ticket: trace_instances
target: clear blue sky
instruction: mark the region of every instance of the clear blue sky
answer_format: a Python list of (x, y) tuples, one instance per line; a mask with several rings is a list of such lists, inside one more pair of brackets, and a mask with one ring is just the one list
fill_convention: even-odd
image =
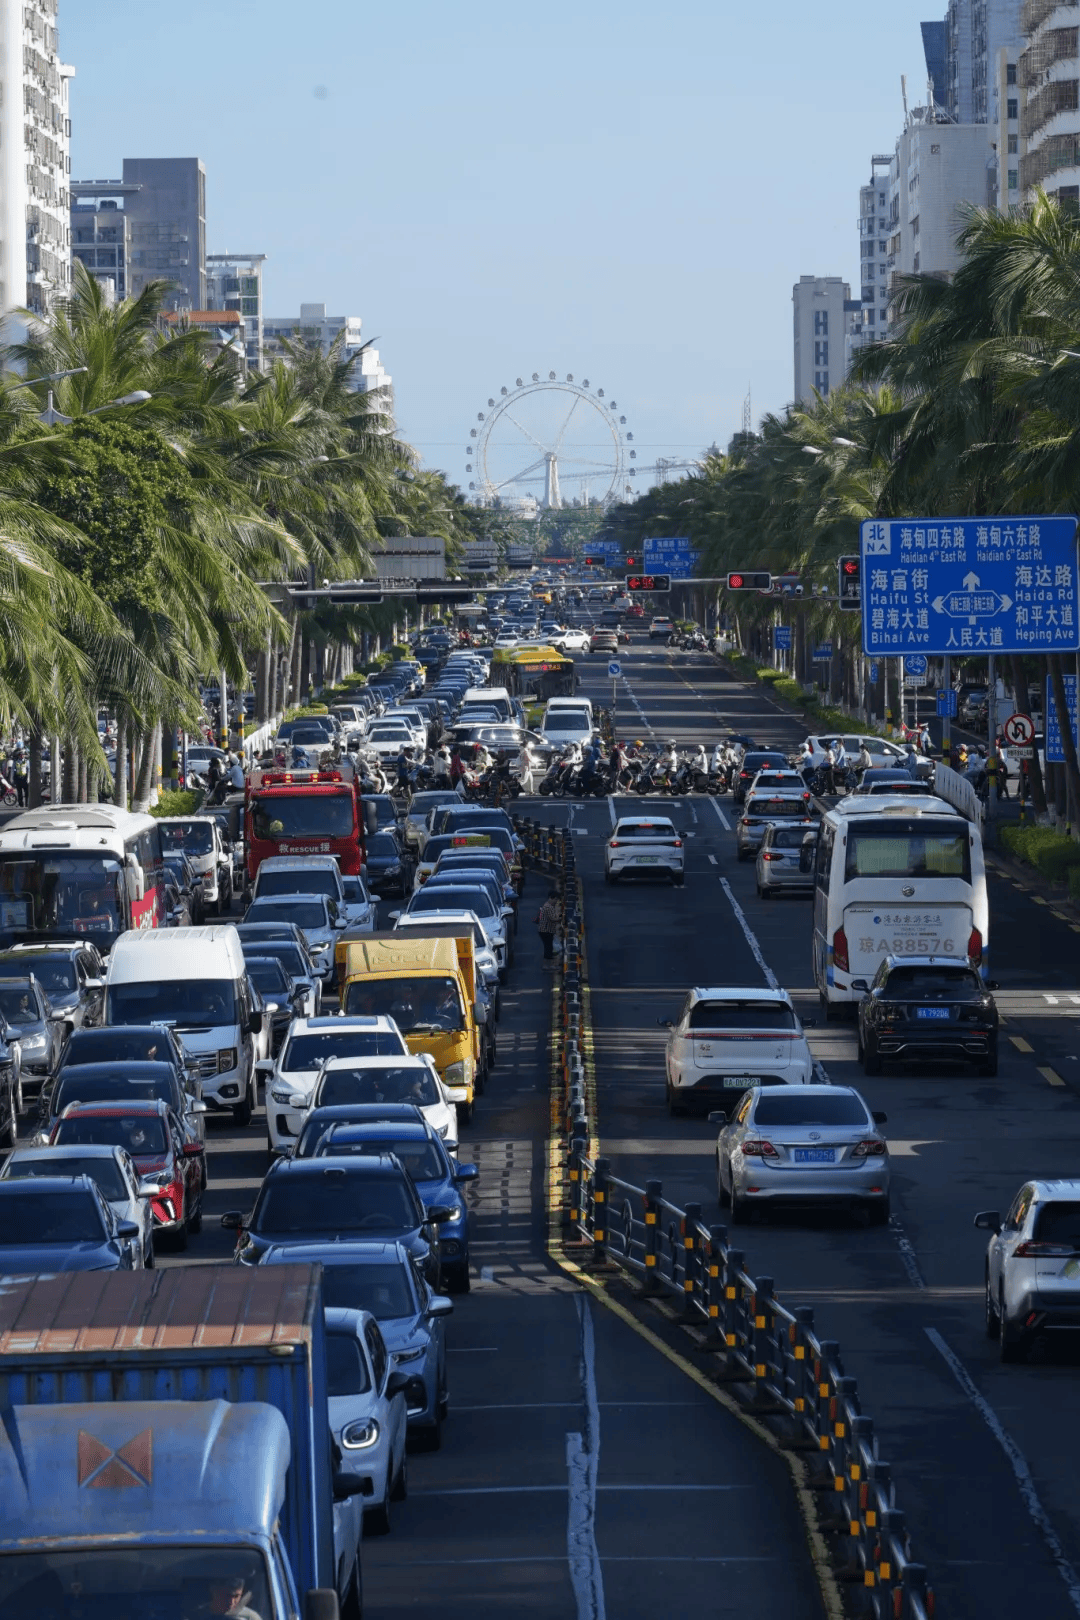
[(202, 156), (208, 169), (208, 250), (265, 251), (266, 313), (292, 315), (303, 300), (325, 302), (331, 313), (359, 314), (394, 380), (399, 428), (425, 459), (463, 484), (467, 433), (490, 394), (535, 370), (587, 376), (619, 401), (645, 466), (657, 456), (691, 456), (737, 429), (748, 384), (755, 414), (783, 407), (792, 394), (791, 285), (802, 273), (841, 274), (857, 288), (857, 208), (871, 153), (891, 151), (901, 123), (900, 74), (907, 73), (909, 100), (922, 101), (925, 77), (918, 20), (945, 14), (945, 1), (750, 5), (743, 0), (546, 0), (425, 0), (378, 6), (344, 0), (191, 0), (169, 8), (149, 0), (60, 0), (61, 53), (78, 70), (71, 92), (73, 178), (118, 175), (124, 156)]

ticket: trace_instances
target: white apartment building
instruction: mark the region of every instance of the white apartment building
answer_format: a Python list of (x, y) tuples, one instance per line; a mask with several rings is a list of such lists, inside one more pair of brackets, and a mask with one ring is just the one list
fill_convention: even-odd
[(68, 87), (75, 70), (61, 61), (58, 53), (57, 0), (0, 0), (0, 314), (22, 306), (44, 316), (55, 297), (67, 295), (71, 281), (70, 226), (69, 218), (70, 130)]
[(1080, 4), (1054, 4), (1052, 0), (1025, 0), (1021, 17), (1026, 40), (1017, 65), (1018, 89), (1024, 103), (1020, 110), (1019, 183), (1023, 201), (1030, 201), (1033, 191), (1039, 186), (1060, 200), (1077, 206), (1080, 198)]
[(237, 311), (243, 319), (246, 362), (248, 369), (262, 369), (263, 352), (262, 266), (267, 256), (263, 254), (222, 254), (207, 254), (207, 307), (212, 310)]
[(849, 315), (859, 308), (857, 301), (853, 304), (849, 285), (839, 277), (820, 277), (804, 274), (793, 288), (794, 394), (796, 404), (811, 402), (815, 393), (824, 396), (841, 386), (847, 374), (846, 328)]
[(383, 367), (377, 349), (364, 348), (361, 333), (362, 322), (360, 316), (328, 316), (324, 303), (303, 303), (298, 317), (278, 318), (264, 317), (263, 324), (264, 355), (268, 362), (278, 358), (288, 359), (282, 338), (294, 343), (315, 345), (326, 355), (339, 336), (343, 336), (343, 356), (354, 361), (350, 375), (353, 388), (359, 392), (371, 392), (378, 389), (391, 390), (392, 380)]
[(872, 156), (870, 181), (859, 189), (859, 219), (860, 297), (856, 310), (849, 316), (847, 336), (847, 367), (849, 371), (854, 356), (859, 350), (886, 337), (889, 290), (888, 259), (890, 228), (890, 181), (892, 158), (889, 154)]

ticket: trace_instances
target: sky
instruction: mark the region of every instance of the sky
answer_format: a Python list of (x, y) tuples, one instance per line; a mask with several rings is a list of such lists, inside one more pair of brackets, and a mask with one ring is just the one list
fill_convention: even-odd
[(757, 6), (744, 0), (545, 0), (418, 1), (377, 6), (346, 0), (188, 0), (178, 9), (143, 0), (59, 0), (61, 55), (77, 69), (71, 89), (73, 179), (118, 176), (124, 157), (201, 156), (207, 167), (207, 250), (264, 252), (264, 312), (298, 315), (300, 302), (324, 302), (331, 314), (358, 314), (393, 380), (398, 429), (428, 465), (465, 487), (468, 434), (491, 397), (534, 372), (591, 379), (626, 417), (643, 470), (660, 458), (692, 459), (739, 428), (748, 389), (754, 421), (789, 402), (793, 387), (791, 287), (801, 274), (842, 275), (858, 294), (858, 187), (868, 179), (871, 154), (891, 152), (902, 123), (901, 73), (912, 105), (926, 98), (919, 19), (944, 15), (945, 0), (871, 7), (849, 0)]

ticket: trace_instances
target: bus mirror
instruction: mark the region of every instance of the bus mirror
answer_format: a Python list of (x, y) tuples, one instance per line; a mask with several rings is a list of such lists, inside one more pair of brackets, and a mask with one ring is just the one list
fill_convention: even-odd
[(363, 803), (365, 834), (374, 836), (378, 831), (378, 813), (376, 805), (365, 799)]
[(141, 867), (133, 862), (125, 867), (127, 898), (132, 902), (138, 902), (143, 900), (145, 896), (144, 876)]

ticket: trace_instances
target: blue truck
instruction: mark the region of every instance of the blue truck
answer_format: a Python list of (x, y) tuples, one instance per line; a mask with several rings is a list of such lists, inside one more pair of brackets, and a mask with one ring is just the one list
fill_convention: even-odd
[(265, 1620), (330, 1620), (360, 1613), (359, 1536), (367, 1481), (335, 1472), (329, 1422), (321, 1266), (299, 1265), (268, 1268), (217, 1267), (0, 1278), (0, 1620), (119, 1620), (197, 1620), (205, 1614), (238, 1612)]

